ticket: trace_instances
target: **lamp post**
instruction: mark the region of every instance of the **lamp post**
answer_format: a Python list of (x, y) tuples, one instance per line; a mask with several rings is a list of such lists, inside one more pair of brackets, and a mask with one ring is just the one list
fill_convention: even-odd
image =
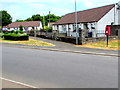
[(49, 12), (49, 24), (50, 22), (50, 10)]
[(43, 15), (43, 31), (44, 29), (45, 23), (44, 14)]
[(78, 24), (77, 26), (78, 21), (76, 20), (78, 20), (77, 11), (77, 7), (76, 0), (75, 1), (75, 23), (76, 35), (76, 45), (78, 45)]

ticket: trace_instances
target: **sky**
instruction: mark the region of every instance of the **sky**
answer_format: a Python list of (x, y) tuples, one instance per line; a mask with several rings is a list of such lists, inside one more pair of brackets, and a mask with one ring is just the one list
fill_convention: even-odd
[[(64, 15), (68, 13), (74, 12), (75, 10), (75, 0), (0, 0), (0, 11), (2, 10), (6, 10), (12, 17), (13, 18), (13, 22), (17, 20), (24, 20), (32, 16), (32, 15), (39, 14), (42, 16), (45, 15), (49, 14), (49, 10), (51, 13), (52, 14), (56, 14), (54, 15), (60, 16)], [(120, 1), (118, 0), (76, 0), (77, 4), (77, 11), (81, 11), (84, 10), (98, 7), (106, 5), (118, 3)]]

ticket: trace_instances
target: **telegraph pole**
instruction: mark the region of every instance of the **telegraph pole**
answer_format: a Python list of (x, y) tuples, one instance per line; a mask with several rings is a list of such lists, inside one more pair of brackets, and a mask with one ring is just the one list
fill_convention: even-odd
[(49, 24), (50, 22), (50, 10), (49, 12)]
[(44, 29), (45, 23), (44, 14), (43, 15), (43, 31)]
[(78, 20), (77, 11), (77, 7), (76, 0), (75, 1), (75, 22), (76, 34), (76, 45), (78, 45), (78, 24), (77, 26), (78, 21), (76, 20)]

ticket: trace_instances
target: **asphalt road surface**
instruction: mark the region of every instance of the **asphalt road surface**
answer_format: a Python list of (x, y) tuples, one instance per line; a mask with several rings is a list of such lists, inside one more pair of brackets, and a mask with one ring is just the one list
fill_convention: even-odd
[(6, 78), (20, 82), (24, 83), (40, 88), (117, 88), (118, 86), (118, 59), (117, 57), (105, 56), (96, 55), (84, 54), (70, 53), (41, 50), (30, 49), (20, 48), (7, 47), (3, 47), (2, 54), (2, 68), (3, 72), (2, 73), (4, 78)]

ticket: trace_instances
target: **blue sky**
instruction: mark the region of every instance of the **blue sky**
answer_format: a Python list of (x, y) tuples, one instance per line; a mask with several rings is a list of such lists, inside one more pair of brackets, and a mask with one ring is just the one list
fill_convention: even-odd
[[(74, 1), (76, 0), (0, 0), (0, 10), (5, 10), (12, 16), (13, 20), (14, 21), (18, 19), (23, 19), (23, 20), (30, 17), (35, 14), (40, 14), (42, 16), (43, 14), (46, 15), (51, 11), (51, 13), (56, 15), (60, 16), (64, 15), (68, 13), (74, 12)], [(119, 2), (119, 0), (77, 0), (77, 11), (85, 10), (88, 9), (97, 7), (111, 4)]]

